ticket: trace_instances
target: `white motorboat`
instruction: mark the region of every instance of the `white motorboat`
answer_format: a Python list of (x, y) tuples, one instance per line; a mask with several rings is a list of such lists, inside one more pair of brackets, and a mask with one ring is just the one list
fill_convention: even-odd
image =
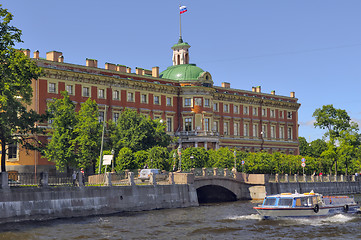
[(321, 194), (312, 192), (300, 194), (296, 192), (294, 193), (283, 193), (275, 195), (266, 196), (262, 204), (254, 208), (263, 218), (292, 217), (310, 217), (325, 216), (340, 213), (355, 213), (358, 211), (359, 207), (352, 197), (344, 196), (322, 196)]

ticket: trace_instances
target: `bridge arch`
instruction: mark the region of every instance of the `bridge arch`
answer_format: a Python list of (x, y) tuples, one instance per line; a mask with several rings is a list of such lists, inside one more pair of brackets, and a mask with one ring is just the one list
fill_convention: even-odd
[(197, 194), (199, 203), (220, 202), (231, 201), (235, 201), (241, 199), (249, 199), (249, 192), (248, 188), (245, 183), (243, 183), (231, 178), (220, 177), (216, 177), (212, 176), (213, 177), (200, 177), (195, 179), (194, 184)]

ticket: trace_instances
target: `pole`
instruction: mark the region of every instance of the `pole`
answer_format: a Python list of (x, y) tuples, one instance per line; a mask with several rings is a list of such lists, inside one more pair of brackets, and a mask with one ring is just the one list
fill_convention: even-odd
[(103, 122), (103, 130), (102, 132), (101, 147), (99, 161), (98, 175), (99, 174), (101, 173), (101, 168), (103, 156), (103, 146), (104, 138), (105, 126), (105, 122), (107, 110), (107, 106), (105, 106), (105, 112)]
[[(180, 40), (182, 38), (181, 27), (181, 14), (179, 14), (180, 18)], [(182, 5), (179, 5), (179, 11), (181, 6)]]

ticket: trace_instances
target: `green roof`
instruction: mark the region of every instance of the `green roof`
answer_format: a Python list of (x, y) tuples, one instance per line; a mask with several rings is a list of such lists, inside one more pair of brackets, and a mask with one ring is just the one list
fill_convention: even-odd
[(173, 45), (172, 48), (172, 49), (184, 47), (188, 48), (192, 47), (186, 42), (183, 42), (182, 38), (180, 37), (177, 44)]
[(201, 75), (205, 71), (198, 67), (194, 64), (183, 64), (179, 65), (176, 65), (168, 67), (167, 69), (160, 73), (160, 77), (166, 79), (176, 80), (183, 81), (193, 81), (198, 80), (198, 79)]

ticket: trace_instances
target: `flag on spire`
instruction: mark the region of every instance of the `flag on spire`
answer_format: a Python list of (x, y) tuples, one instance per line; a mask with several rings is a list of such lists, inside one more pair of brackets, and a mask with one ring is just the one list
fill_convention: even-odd
[(187, 12), (187, 10), (186, 6), (180, 6), (180, 14), (182, 14), (186, 12)]

